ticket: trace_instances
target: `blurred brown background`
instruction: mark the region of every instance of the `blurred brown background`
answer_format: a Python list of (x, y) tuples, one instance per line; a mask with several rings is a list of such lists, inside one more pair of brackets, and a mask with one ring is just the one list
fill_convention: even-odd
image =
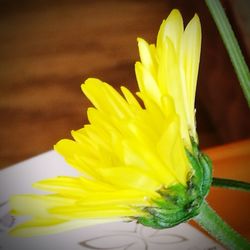
[[(200, 143), (203, 148), (226, 143), (250, 137), (250, 129), (249, 111), (228, 56), (212, 19), (204, 2), (199, 0), (186, 1), (182, 0), (133, 0), (114, 1), (109, 0), (55, 1), (29, 1), (8, 0), (0, 2), (0, 124), (0, 168), (17, 162), (51, 149), (60, 138), (70, 137), (70, 130), (81, 128), (86, 121), (86, 109), (90, 104), (80, 91), (80, 85), (87, 77), (97, 77), (117, 87), (124, 85), (136, 91), (136, 82), (134, 72), (134, 64), (138, 57), (136, 37), (140, 36), (151, 42), (155, 42), (157, 32), (162, 21), (170, 12), (172, 8), (178, 8), (182, 13), (186, 24), (191, 19), (195, 12), (200, 16), (203, 33), (202, 51), (196, 104), (197, 110), (197, 121)], [(249, 47), (249, 18), (246, 13), (249, 8), (249, 1), (245, 0), (235, 1), (223, 1), (223, 2), (239, 38), (244, 52), (248, 57)]]

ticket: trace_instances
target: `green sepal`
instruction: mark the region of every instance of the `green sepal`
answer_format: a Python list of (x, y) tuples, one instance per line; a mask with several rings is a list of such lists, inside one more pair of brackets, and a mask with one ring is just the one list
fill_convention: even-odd
[(152, 217), (146, 216), (148, 217), (139, 217), (137, 218), (137, 222), (144, 225), (145, 226), (151, 227), (157, 229), (161, 229), (166, 228), (168, 227), (162, 227), (162, 225), (161, 225)]
[(166, 208), (170, 208), (169, 207), (168, 203), (170, 203), (170, 206), (173, 205), (180, 207), (184, 205), (186, 201), (186, 187), (180, 184), (176, 184), (167, 188), (163, 188), (159, 190), (158, 191), (158, 192), (166, 203)]
[(212, 177), (212, 162), (210, 158), (206, 155), (202, 153), (201, 153), (199, 157), (200, 162), (202, 167), (203, 167), (203, 174), (202, 191), (203, 191), (202, 194), (204, 197), (207, 195), (211, 186), (213, 178)]
[(194, 155), (194, 157), (198, 157), (198, 156), (200, 153), (199, 145), (198, 144), (194, 138), (195, 137), (190, 136), (190, 138), (192, 149), (192, 155)]
[(197, 215), (197, 213), (195, 210), (191, 210), (187, 211), (186, 209), (180, 209), (176, 211), (170, 211), (159, 208), (157, 208), (152, 210), (148, 213), (152, 213), (152, 214), (156, 220), (159, 220), (159, 222), (162, 222), (169, 225), (169, 226), (173, 226), (178, 224), (191, 218)]
[(196, 185), (196, 189), (199, 190), (201, 196), (205, 197), (208, 193), (212, 182), (212, 163), (209, 157), (201, 152), (198, 147), (198, 145), (191, 137), (192, 147), (192, 152), (191, 152), (186, 149), (186, 154), (189, 161), (192, 167), (194, 172), (192, 176), (189, 180), (195, 187)]
[(200, 152), (198, 145), (191, 137), (192, 146), (192, 150), (190, 151), (186, 149), (186, 156), (192, 168), (187, 177), (187, 185), (185, 186), (181, 184), (176, 184), (169, 187), (163, 187), (157, 191), (160, 195), (161, 198), (152, 201), (152, 206), (142, 209), (146, 212), (146, 216), (137, 218), (138, 222), (144, 225), (159, 229), (172, 227), (193, 218), (199, 214), (202, 203), (203, 204), (205, 197), (208, 193), (212, 180), (212, 167), (211, 160), (204, 154)]
[(176, 184), (168, 188), (163, 188), (157, 192), (161, 195), (161, 199), (153, 201), (154, 205), (149, 207), (145, 207), (144, 210), (147, 215), (143, 217), (138, 218), (138, 222), (147, 226), (155, 228), (167, 228), (172, 227), (188, 220), (196, 216), (199, 212), (200, 203), (202, 202), (202, 197), (200, 197), (198, 192), (194, 189), (193, 191), (189, 190), (190, 187), (186, 187), (180, 184)]
[(195, 208), (197, 209), (192, 209), (188, 208), (188, 209), (184, 208), (177, 210), (168, 210), (160, 208), (155, 208), (149, 207), (151, 208), (146, 208), (145, 210), (148, 214), (147, 216), (138, 218), (138, 222), (146, 226), (150, 226), (151, 227), (160, 229), (173, 227), (194, 217), (199, 213), (199, 207)]
[(188, 179), (188, 185), (195, 185), (200, 188), (200, 184), (202, 183), (203, 175), (203, 171), (202, 167), (201, 167), (199, 162), (198, 155), (196, 156), (191, 153), (191, 152), (186, 149), (186, 154), (190, 164), (191, 164), (194, 173), (192, 173)]

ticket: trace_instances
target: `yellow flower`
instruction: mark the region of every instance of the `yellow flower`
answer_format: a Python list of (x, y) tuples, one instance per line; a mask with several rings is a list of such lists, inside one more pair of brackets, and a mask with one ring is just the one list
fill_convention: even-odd
[(148, 45), (143, 39), (138, 39), (141, 63), (136, 62), (136, 73), (140, 90), (138, 94), (145, 106), (140, 105), (132, 93), (126, 87), (121, 87), (122, 96), (111, 86), (97, 79), (89, 78), (82, 86), (82, 90), (95, 107), (88, 108), (88, 116), (89, 124), (76, 131), (72, 131), (73, 140), (64, 139), (55, 144), (55, 150), (61, 154), (70, 165), (79, 171), (79, 177), (58, 177), (37, 182), (33, 186), (51, 193), (43, 195), (18, 195), (11, 198), (10, 202), (14, 215), (32, 215), (31, 220), (23, 223), (12, 230), (13, 235), (29, 235), (54, 233), (83, 226), (110, 221), (135, 219), (139, 222), (150, 226), (159, 228), (172, 226), (188, 219), (196, 214), (201, 201), (206, 192), (205, 188), (197, 185), (204, 181), (201, 160), (207, 162), (205, 158), (198, 153), (195, 142), (191, 143), (189, 136), (196, 138), (194, 110), (194, 101), (200, 49), (201, 36), (199, 18), (195, 15), (184, 32), (181, 15), (177, 10), (173, 10), (167, 19), (163, 21), (158, 34), (157, 45)]

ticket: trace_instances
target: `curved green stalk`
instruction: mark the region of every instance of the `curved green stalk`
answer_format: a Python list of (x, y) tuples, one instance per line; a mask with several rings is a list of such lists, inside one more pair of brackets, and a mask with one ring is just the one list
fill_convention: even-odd
[(230, 179), (218, 178), (213, 178), (212, 185), (212, 186), (217, 187), (219, 187), (223, 188), (239, 190), (246, 191), (250, 192), (250, 183)]
[(242, 88), (244, 94), (248, 103), (249, 108), (250, 106), (250, 73), (247, 65), (245, 61), (238, 43), (231, 26), (228, 20), (224, 10), (219, 0), (205, 0), (206, 3), (211, 13), (219, 31), (222, 38), (231, 60)]
[(250, 243), (233, 229), (221, 219), (215, 211), (204, 201), (201, 207), (200, 213), (194, 219), (197, 223), (203, 227), (206, 231), (228, 249), (243, 250), (250, 249)]

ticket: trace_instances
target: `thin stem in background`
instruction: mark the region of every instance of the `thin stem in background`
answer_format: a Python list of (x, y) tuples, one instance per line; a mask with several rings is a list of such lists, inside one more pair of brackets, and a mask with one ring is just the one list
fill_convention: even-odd
[(245, 182), (241, 181), (233, 180), (232, 179), (216, 178), (214, 177), (212, 182), (212, 186), (216, 187), (220, 187), (229, 189), (233, 189), (237, 190), (246, 191), (250, 192), (250, 183)]
[(221, 36), (229, 55), (235, 70), (244, 94), (248, 103), (249, 108), (250, 106), (250, 73), (236, 38), (223, 8), (219, 0), (205, 0), (205, 1), (216, 24)]

